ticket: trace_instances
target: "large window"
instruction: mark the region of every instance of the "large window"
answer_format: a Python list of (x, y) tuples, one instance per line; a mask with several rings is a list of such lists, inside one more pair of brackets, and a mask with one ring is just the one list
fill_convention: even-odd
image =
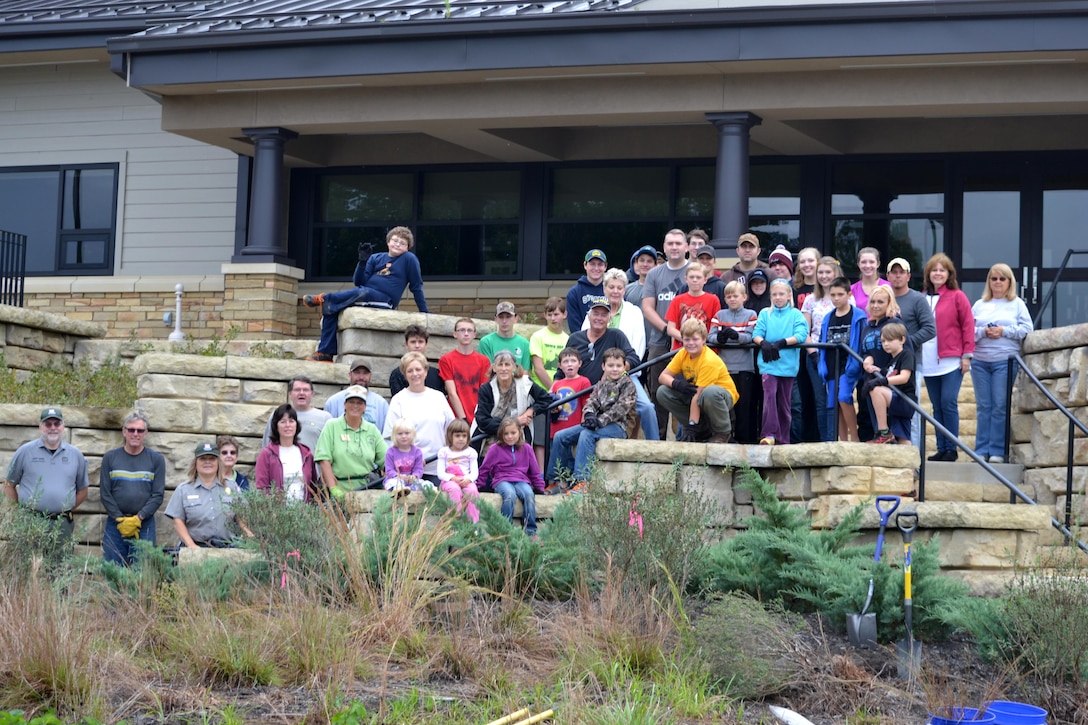
[(521, 206), (521, 170), (425, 171), (354, 174), (331, 173), (318, 175), (312, 188), (316, 198), (310, 255), (311, 276), (315, 278), (338, 278), (350, 276), (356, 264), (359, 243), (371, 242), (377, 251), (384, 251), (385, 232), (393, 226), (406, 225), (415, 231), (416, 249), (424, 275), (430, 278), (515, 277), (520, 273), (519, 246)]
[(691, 229), (699, 226), (712, 235), (713, 183), (714, 167), (710, 165), (689, 166), (645, 165), (643, 166), (563, 167), (551, 169), (546, 219), (544, 276), (571, 278), (582, 274), (584, 255), (589, 249), (598, 248), (605, 252), (612, 267), (627, 269), (631, 252), (646, 244), (659, 247), (667, 231), (672, 228)]
[(112, 274), (118, 168), (116, 164), (0, 169), (0, 229), (27, 236), (27, 275), (78, 274)]
[(801, 249), (801, 167), (797, 164), (761, 164), (751, 166), (749, 182), (749, 229), (759, 237), (761, 250), (766, 255), (780, 243), (795, 253)]
[(892, 258), (904, 257), (915, 270), (922, 270), (925, 261), (936, 252), (945, 251), (945, 197), (946, 177), (944, 161), (869, 161), (835, 163), (831, 172), (831, 208), (833, 252), (849, 277), (857, 275), (856, 257), (861, 247), (873, 247), (886, 253), (881, 268)]

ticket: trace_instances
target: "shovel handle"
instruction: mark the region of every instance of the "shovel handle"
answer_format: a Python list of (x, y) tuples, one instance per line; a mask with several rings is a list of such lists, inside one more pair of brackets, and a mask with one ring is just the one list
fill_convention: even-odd
[(880, 522), (882, 526), (886, 525), (892, 513), (894, 513), (900, 504), (901, 500), (900, 496), (890, 495), (882, 495), (877, 497), (875, 502), (876, 508), (880, 517)]
[(904, 511), (896, 515), (896, 525), (901, 533), (904, 542), (911, 542), (913, 532), (917, 529), (918, 523), (918, 517), (917, 513), (913, 511), (908, 512)]

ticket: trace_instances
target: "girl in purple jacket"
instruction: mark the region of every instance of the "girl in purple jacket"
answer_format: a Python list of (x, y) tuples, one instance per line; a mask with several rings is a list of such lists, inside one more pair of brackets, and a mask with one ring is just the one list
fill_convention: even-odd
[(512, 522), (516, 498), (523, 504), (523, 522), (525, 533), (531, 537), (535, 536), (537, 529), (535, 501), (535, 492), (544, 493), (544, 483), (542, 474), (531, 446), (525, 443), (521, 425), (514, 417), (504, 417), (499, 425), (497, 434), (498, 440), (489, 448), (479, 469), (479, 483), (489, 486), (502, 497), (501, 513)]

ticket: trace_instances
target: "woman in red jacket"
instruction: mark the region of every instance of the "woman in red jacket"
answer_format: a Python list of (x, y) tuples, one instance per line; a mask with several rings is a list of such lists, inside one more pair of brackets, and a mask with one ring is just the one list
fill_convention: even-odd
[(270, 494), (277, 490), (289, 500), (297, 500), (309, 502), (313, 499), (317, 482), (317, 472), (312, 451), (306, 446), (296, 441), (299, 428), (297, 414), (290, 404), (283, 404), (274, 411), (271, 422), (270, 443), (259, 453), (255, 469), (255, 487)]
[[(947, 255), (939, 253), (931, 257), (925, 265), (923, 276), (924, 288), (936, 321), (936, 337), (923, 345), (918, 367), (923, 376), (932, 406), (934, 418), (955, 436), (959, 437), (959, 420), (958, 397), (964, 374), (969, 372), (974, 349), (974, 320), (970, 302), (958, 285), (955, 267)], [(928, 458), (932, 461), (957, 461), (958, 453), (955, 443), (943, 435), (937, 435), (937, 452)]]

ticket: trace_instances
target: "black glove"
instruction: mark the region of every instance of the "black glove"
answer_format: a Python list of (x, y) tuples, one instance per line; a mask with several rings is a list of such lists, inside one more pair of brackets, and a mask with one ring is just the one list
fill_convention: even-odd
[(671, 388), (682, 395), (689, 396), (694, 396), (698, 391), (698, 387), (683, 377), (678, 375), (673, 378), (670, 384)]
[(786, 341), (786, 337), (782, 339), (777, 341), (774, 344), (775, 349), (779, 351), (789, 346)]
[(888, 386), (887, 378), (881, 372), (876, 372), (871, 374), (862, 387), (862, 392), (868, 394), (877, 387)]
[(736, 329), (729, 327), (723, 327), (719, 329), (718, 335), (719, 341), (735, 341), (739, 339), (739, 334)]
[(365, 264), (369, 258), (373, 253), (374, 247), (372, 243), (368, 242), (359, 243), (358, 250), (358, 261)]
[(600, 423), (595, 413), (590, 412), (583, 415), (582, 427), (589, 430), (594, 431), (600, 428)]
[(780, 356), (779, 351), (775, 344), (765, 339), (760, 344), (763, 358), (765, 362), (772, 362), (778, 360)]

